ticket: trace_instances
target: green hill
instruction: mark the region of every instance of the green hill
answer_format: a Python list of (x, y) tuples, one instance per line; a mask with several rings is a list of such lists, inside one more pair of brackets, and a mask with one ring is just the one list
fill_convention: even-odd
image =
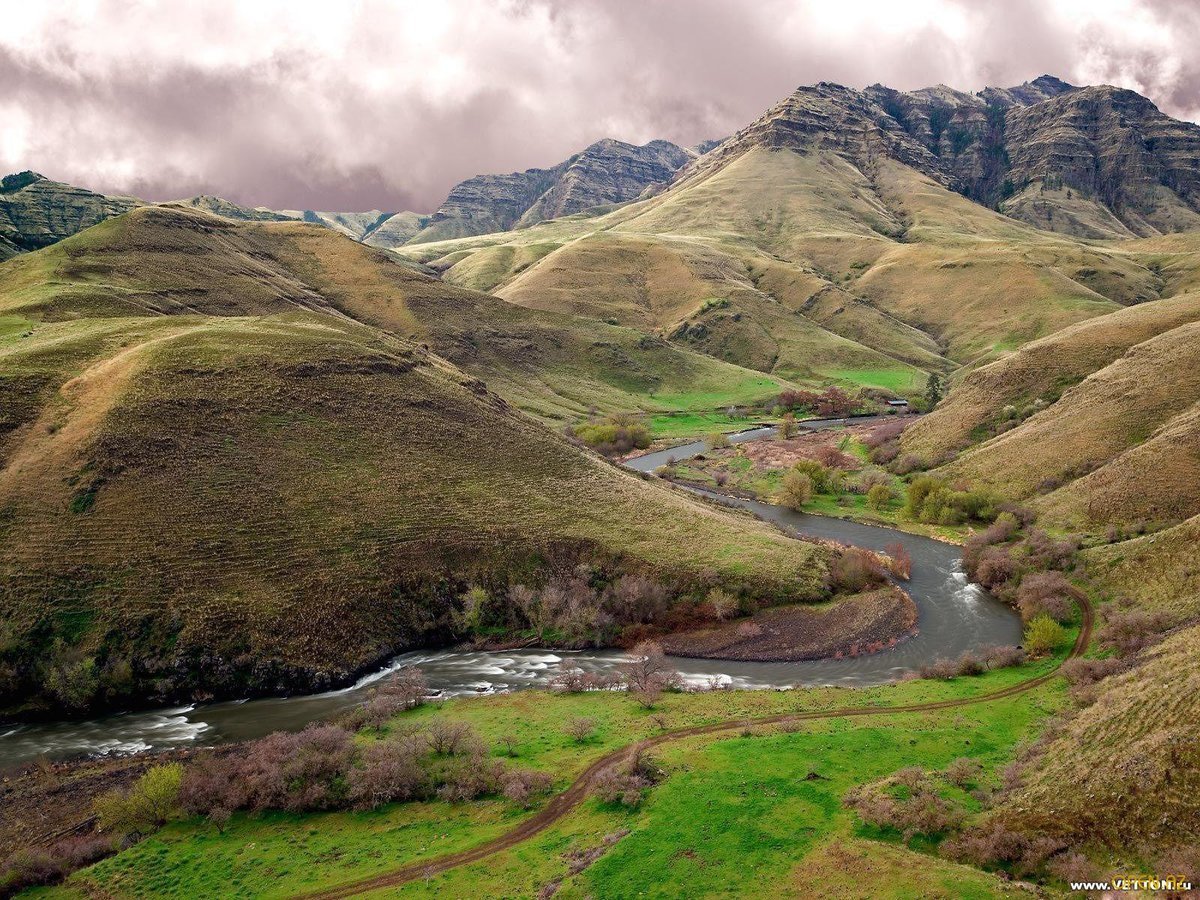
[[(0, 271), (0, 680), (6, 709), (43, 704), (51, 696), (66, 704), (321, 686), (395, 650), (449, 635), (460, 595), (471, 584), (483, 585), (502, 607), (507, 586), (587, 562), (602, 580), (639, 572), (670, 586), (675, 596), (717, 581), (764, 600), (816, 598), (824, 593), (825, 549), (792, 541), (746, 517), (705, 505), (665, 485), (642, 480), (576, 448), (483, 386), (479, 371), (516, 382), (522, 370), (547, 373), (530, 396), (556, 398), (555, 387), (586, 384), (579, 375), (537, 369), (540, 317), (412, 275), (379, 253), (312, 226), (232, 224), (196, 212), (147, 208), (6, 264)], [(449, 323), (456, 315), (500, 346), (523, 335), (510, 356), (480, 352), (478, 369), (467, 373), (433, 352), (465, 340)], [(334, 252), (322, 257), (314, 245), (337, 242), (380, 267), (374, 272)], [(521, 322), (486, 320), (489, 302)], [(339, 281), (338, 261), (366, 282)], [(607, 362), (588, 369), (591, 378), (618, 368)], [(393, 333), (352, 317), (395, 325)], [(569, 353), (576, 333), (559, 331)]]

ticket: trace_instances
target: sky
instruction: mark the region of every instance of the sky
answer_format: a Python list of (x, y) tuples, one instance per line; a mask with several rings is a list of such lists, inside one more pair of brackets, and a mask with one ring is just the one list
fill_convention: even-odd
[(859, 89), (875, 82), (906, 90), (941, 83), (965, 90), (1018, 84), (1047, 72), (1077, 84), (1108, 83), (1138, 90), (1176, 118), (1200, 120), (1200, 3), (1195, 0), (550, 0), (407, 0), (343, 2), (196, 0), (81, 0), (70, 2), (5, 4), (0, 43), (0, 171), (29, 170), (95, 190), (164, 201), (204, 193), (279, 209), (433, 211), (455, 183), (476, 174), (552, 165), (604, 136), (639, 143), (661, 137), (686, 146), (731, 134), (801, 85), (830, 80)]

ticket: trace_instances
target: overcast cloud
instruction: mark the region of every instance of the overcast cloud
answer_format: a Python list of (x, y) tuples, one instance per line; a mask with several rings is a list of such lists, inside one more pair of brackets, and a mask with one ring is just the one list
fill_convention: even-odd
[(1047, 72), (1077, 84), (1108, 83), (1134, 88), (1178, 118), (1200, 119), (1200, 4), (1186, 0), (883, 0), (730, 0), (514, 0), (507, 2), (424, 0), (349, 3), (83, 0), (6, 6), (0, 41), (0, 170), (30, 169), (86, 187), (159, 200), (212, 192), (245, 204), (332, 210), (433, 210), (453, 184), (470, 175), (552, 164), (604, 136), (640, 143), (661, 137), (686, 145), (729, 134), (800, 85), (828, 79), (859, 88), (878, 81), (905, 90), (942, 82), (965, 90), (1014, 85)]

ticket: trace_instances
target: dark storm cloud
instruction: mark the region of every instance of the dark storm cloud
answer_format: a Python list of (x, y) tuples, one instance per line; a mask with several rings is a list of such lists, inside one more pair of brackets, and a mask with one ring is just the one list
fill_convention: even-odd
[(1140, 90), (1173, 115), (1194, 119), (1200, 111), (1200, 71), (1191, 45), (1200, 28), (1196, 4), (1158, 0), (1018, 2), (759, 0), (754, 4), (700, 0), (524, 0), (517, 2), (214, 3), (48, 4), (8, 13), (0, 42), (0, 168), (27, 168), (97, 189), (168, 199), (204, 192), (277, 208), (431, 210), (462, 177), (553, 163), (606, 135), (640, 143), (660, 136), (686, 145), (735, 131), (800, 84), (826, 79), (858, 87), (877, 82), (908, 89), (941, 82), (963, 89), (1016, 84), (1047, 71), (1077, 83), (1113, 82)]

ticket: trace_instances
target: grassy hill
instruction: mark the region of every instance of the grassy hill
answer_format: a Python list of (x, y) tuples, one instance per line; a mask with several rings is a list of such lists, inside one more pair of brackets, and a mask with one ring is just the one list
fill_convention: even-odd
[(426, 345), (488, 383), (512, 403), (544, 419), (575, 420), (590, 409), (658, 412), (711, 409), (759, 400), (780, 390), (778, 379), (720, 362), (634, 330), (552, 313), (524, 310), (486, 295), (445, 284), (398, 263), (388, 253), (348, 241), (327, 230), (299, 223), (235, 223), (186, 209), (145, 208), (104, 224), (0, 270), (1, 313), (29, 318), (124, 315), (274, 313), (303, 309), (358, 319)]
[(1080, 712), (1039, 748), (1033, 761), (1022, 770), (1023, 785), (995, 814), (1024, 828), (1132, 856), (1148, 848), (1156, 855), (1171, 847), (1194, 847), (1200, 836), (1200, 757), (1194, 727), (1200, 712), (1200, 673), (1194, 664), (1200, 649), (1200, 629), (1193, 627), (1178, 632), (1147, 653), (1148, 658), (1134, 670), (1110, 679), (1094, 704)]
[[(576, 370), (536, 369), (544, 318), (412, 275), (377, 252), (315, 228), (293, 225), (235, 225), (192, 211), (149, 209), (109, 222), (0, 269), (0, 665), (5, 707), (45, 701), (47, 689), (65, 703), (208, 691), (225, 694), (326, 684), (392, 650), (449, 634), (458, 598), (470, 583), (484, 585), (501, 604), (510, 581), (540, 582), (552, 568), (590, 562), (600, 577), (641, 572), (684, 592), (716, 580), (763, 599), (821, 596), (827, 553), (584, 454), (483, 386), (478, 371), (515, 383), (523, 370), (547, 373), (529, 396), (556, 398), (555, 387), (587, 385)], [(479, 350), (477, 370), (466, 372), (406, 336), (440, 347), (463, 347), (471, 327), (501, 349)], [(318, 246), (328, 239), (378, 263), (374, 271)], [(581, 370), (598, 381), (621, 366), (604, 360)], [(518, 320), (488, 323), (489, 301)], [(559, 333), (568, 354), (579, 337), (565, 327)]]
[(434, 266), (450, 282), (492, 292), (521, 306), (559, 311), (651, 329), (673, 341), (727, 361), (807, 384), (838, 382), (919, 394), (927, 374), (976, 366), (1075, 323), (1162, 295), (1167, 280), (1152, 259), (1041, 231), (971, 202), (900, 162), (882, 156), (864, 169), (832, 150), (776, 148), (748, 144), (704, 156), (665, 193), (597, 217), (575, 216), (512, 232), (399, 248), (404, 257)]

